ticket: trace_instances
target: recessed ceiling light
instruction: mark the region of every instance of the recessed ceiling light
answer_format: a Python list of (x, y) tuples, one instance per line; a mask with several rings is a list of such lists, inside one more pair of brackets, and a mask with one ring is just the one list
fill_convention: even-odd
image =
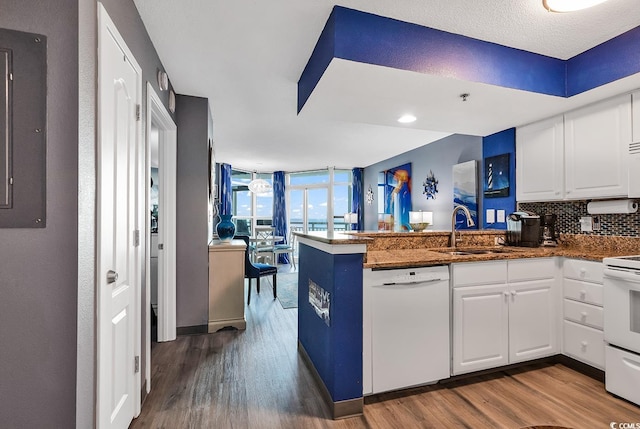
[(543, 0), (543, 6), (548, 10), (554, 12), (568, 12), (575, 11), (588, 8), (604, 2), (607, 0)]
[(405, 114), (398, 119), (398, 122), (403, 123), (410, 123), (415, 122), (417, 118), (413, 115), (409, 114)]

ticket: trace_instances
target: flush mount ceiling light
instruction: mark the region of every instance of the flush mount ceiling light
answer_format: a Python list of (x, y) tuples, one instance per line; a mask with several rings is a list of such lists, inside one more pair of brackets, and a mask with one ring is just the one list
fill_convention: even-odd
[(403, 123), (410, 123), (415, 122), (417, 118), (413, 115), (409, 114), (406, 114), (398, 118), (398, 122)]
[(570, 12), (588, 8), (604, 2), (607, 0), (543, 0), (543, 5), (548, 11), (555, 12)]
[(253, 179), (248, 185), (249, 190), (254, 193), (259, 195), (262, 194), (267, 194), (273, 190), (272, 185), (263, 179)]

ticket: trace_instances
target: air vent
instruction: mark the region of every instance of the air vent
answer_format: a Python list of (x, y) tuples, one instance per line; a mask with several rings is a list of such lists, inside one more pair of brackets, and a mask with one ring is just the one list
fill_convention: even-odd
[(629, 143), (629, 154), (633, 155), (636, 154), (640, 154), (640, 142)]

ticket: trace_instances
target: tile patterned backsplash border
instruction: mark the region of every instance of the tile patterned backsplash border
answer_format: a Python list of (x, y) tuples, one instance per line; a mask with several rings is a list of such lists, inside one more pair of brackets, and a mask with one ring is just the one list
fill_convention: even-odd
[[(638, 237), (640, 234), (640, 211), (633, 214), (615, 214), (589, 215), (587, 211), (587, 205), (588, 201), (565, 201), (563, 202), (536, 202), (518, 203), (518, 210), (521, 210), (542, 215), (546, 213), (552, 213), (556, 214), (558, 219), (557, 228), (559, 233), (570, 234), (582, 234), (608, 236), (621, 236)], [(599, 218), (601, 226), (600, 230), (587, 233), (581, 233), (579, 219), (584, 216), (590, 216)]]

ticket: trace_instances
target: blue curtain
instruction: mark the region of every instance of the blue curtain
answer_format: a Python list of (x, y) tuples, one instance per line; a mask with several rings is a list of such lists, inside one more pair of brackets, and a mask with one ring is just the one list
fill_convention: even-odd
[(224, 163), (220, 165), (220, 184), (221, 188), (220, 195), (220, 215), (232, 215), (232, 186), (231, 182), (232, 166), (229, 164)]
[(363, 230), (364, 222), (364, 203), (363, 180), (363, 168), (352, 168), (352, 212), (357, 214), (358, 221), (353, 228), (354, 230), (359, 231)]
[[(286, 213), (285, 190), (285, 173), (282, 171), (277, 171), (273, 173), (273, 214), (272, 225), (275, 229), (274, 233), (276, 235), (285, 237), (284, 241), (287, 242), (287, 226)], [(278, 263), (289, 263), (288, 255), (284, 254), (280, 254)]]

